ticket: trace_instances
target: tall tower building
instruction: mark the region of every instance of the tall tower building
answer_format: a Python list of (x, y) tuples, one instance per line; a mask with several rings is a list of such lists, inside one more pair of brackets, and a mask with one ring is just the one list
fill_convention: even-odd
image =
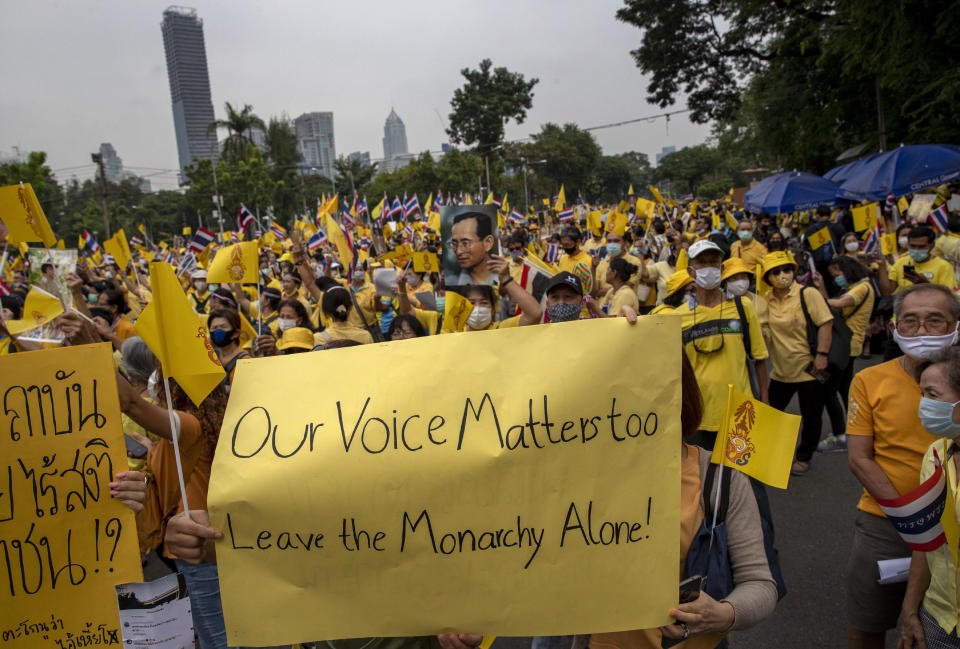
[(215, 131), (208, 131), (210, 125), (215, 120), (210, 88), (202, 20), (198, 18), (196, 10), (184, 7), (170, 6), (163, 13), (162, 31), (170, 86), (175, 129), (181, 173), (195, 159), (209, 159), (215, 161), (218, 157), (218, 143)]
[(385, 161), (398, 155), (408, 153), (408, 148), (405, 127), (403, 122), (393, 109), (385, 121), (383, 143)]
[(309, 168), (316, 168), (323, 176), (334, 179), (334, 162), (336, 158), (334, 132), (334, 118), (332, 112), (312, 112), (303, 114), (294, 119), (294, 128), (297, 140), (297, 144), (303, 160), (304, 173), (312, 173)]
[(105, 176), (108, 181), (113, 182), (120, 182), (123, 172), (122, 160), (119, 157), (115, 149), (111, 143), (100, 143), (99, 152), (103, 157), (105, 169)]

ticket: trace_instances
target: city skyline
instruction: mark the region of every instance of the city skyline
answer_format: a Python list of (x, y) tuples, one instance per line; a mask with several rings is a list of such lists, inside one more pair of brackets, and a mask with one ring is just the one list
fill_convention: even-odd
[[(506, 126), (506, 140), (525, 139), (546, 123), (574, 123), (584, 128), (682, 109), (683, 105), (665, 109), (645, 103), (646, 79), (635, 66), (629, 52), (640, 44), (640, 31), (614, 20), (620, 1), (608, 0), (585, 4), (560, 0), (547, 13), (535, 2), (502, 3), (496, 9), (429, 0), (416, 13), (383, 1), (362, 8), (336, 4), (319, 9), (306, 0), (283, 3), (281, 11), (252, 3), (207, 0), (193, 3), (202, 20), (215, 118), (224, 118), (223, 103), (249, 104), (262, 119), (320, 111), (337, 115), (335, 137), (342, 151), (370, 151), (374, 162), (380, 157), (383, 119), (392, 105), (405, 123), (410, 152), (439, 151), (445, 141), (452, 93), (464, 83), (459, 69), (477, 67), (481, 59), (540, 80), (525, 124)], [(18, 20), (0, 24), (0, 37), (10, 51), (28, 51), (33, 34), (44, 33), (44, 50), (3, 71), (7, 86), (18, 89), (0, 98), (0, 151), (47, 151), (48, 162), (60, 178), (93, 176), (88, 156), (102, 142), (111, 142), (122, 154), (126, 168), (151, 179), (156, 189), (175, 189), (178, 160), (163, 46), (156, 29), (165, 5), (146, 5), (109, 0), (96, 6), (38, 0), (18, 8)], [(652, 160), (663, 145), (687, 146), (702, 143), (709, 135), (709, 125), (693, 125), (682, 115), (592, 132), (606, 154), (640, 150)], [(425, 34), (449, 30), (453, 24), (478, 37), (459, 39), (438, 64), (436, 54), (442, 43), (433, 38), (413, 39), (402, 48), (388, 47), (390, 35), (406, 29)], [(364, 23), (363, 36), (351, 29), (330, 29), (319, 47), (311, 25)], [(338, 59), (337, 52), (349, 52), (349, 65)]]

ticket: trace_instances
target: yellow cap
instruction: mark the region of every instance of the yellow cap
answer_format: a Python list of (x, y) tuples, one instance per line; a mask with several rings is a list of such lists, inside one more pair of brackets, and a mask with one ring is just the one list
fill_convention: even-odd
[(294, 264), (294, 259), (291, 253), (287, 252), (282, 255), (279, 259), (280, 262), (288, 262), (292, 264)]
[(294, 327), (284, 331), (280, 339), (276, 345), (277, 349), (281, 351), (290, 348), (299, 348), (307, 350), (311, 350), (315, 347), (313, 334), (309, 329), (302, 327)]
[(741, 273), (745, 273), (754, 274), (754, 269), (748, 267), (741, 257), (732, 257), (722, 262), (722, 274), (721, 279), (725, 280), (734, 275)]
[(780, 266), (789, 265), (793, 266), (795, 271), (798, 267), (791, 252), (787, 251), (777, 251), (766, 254), (761, 263), (762, 274), (764, 278), (769, 271)]
[(693, 279), (687, 270), (678, 270), (669, 276), (666, 281), (667, 291), (667, 295), (672, 295), (693, 282)]

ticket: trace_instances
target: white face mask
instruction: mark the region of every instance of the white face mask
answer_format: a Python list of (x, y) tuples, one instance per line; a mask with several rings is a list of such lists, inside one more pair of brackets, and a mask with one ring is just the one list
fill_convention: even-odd
[(731, 280), (726, 283), (727, 289), (733, 296), (741, 296), (745, 294), (749, 287), (749, 279), (739, 279), (737, 280)]
[(845, 249), (850, 252), (854, 252), (859, 250), (859, 244), (855, 241), (850, 241), (845, 244)]
[(194, 282), (194, 286), (197, 291), (202, 293), (206, 287), (206, 282), (198, 280)]
[(152, 399), (156, 400), (159, 398), (158, 389), (158, 384), (159, 378), (158, 373), (155, 369), (151, 374), (148, 380), (148, 392)]
[(484, 329), (489, 326), (492, 320), (492, 312), (490, 308), (485, 306), (475, 306), (467, 320), (467, 325), (475, 330)]
[(695, 283), (701, 288), (708, 290), (712, 290), (718, 287), (721, 281), (721, 277), (722, 273), (720, 268), (709, 266), (696, 269)]
[(278, 318), (277, 321), (278, 329), (282, 332), (292, 328), (296, 327), (297, 323), (296, 319)]
[(905, 237), (900, 237), (898, 238), (898, 242), (899, 246), (903, 248), (907, 248), (909, 242), (908, 237), (904, 236)]
[(904, 337), (900, 335), (898, 331), (894, 329), (893, 337), (904, 354), (913, 358), (923, 360), (930, 360), (936, 353), (945, 348), (956, 344), (958, 339), (958, 332), (956, 329), (949, 334), (938, 336), (924, 336)]

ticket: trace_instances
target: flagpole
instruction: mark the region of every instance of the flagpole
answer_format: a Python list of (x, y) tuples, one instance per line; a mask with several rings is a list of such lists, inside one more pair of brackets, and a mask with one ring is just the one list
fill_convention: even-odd
[(0, 276), (4, 275), (9, 252), (8, 249), (8, 243), (5, 241), (4, 243), (2, 257), (0, 257)]
[(171, 432), (181, 495), (185, 516), (190, 519), (190, 514), (188, 501), (183, 474), (180, 450), (179, 447), (179, 420), (173, 409), (169, 384), (169, 379), (164, 371), (164, 385), (167, 408), (170, 422)]

